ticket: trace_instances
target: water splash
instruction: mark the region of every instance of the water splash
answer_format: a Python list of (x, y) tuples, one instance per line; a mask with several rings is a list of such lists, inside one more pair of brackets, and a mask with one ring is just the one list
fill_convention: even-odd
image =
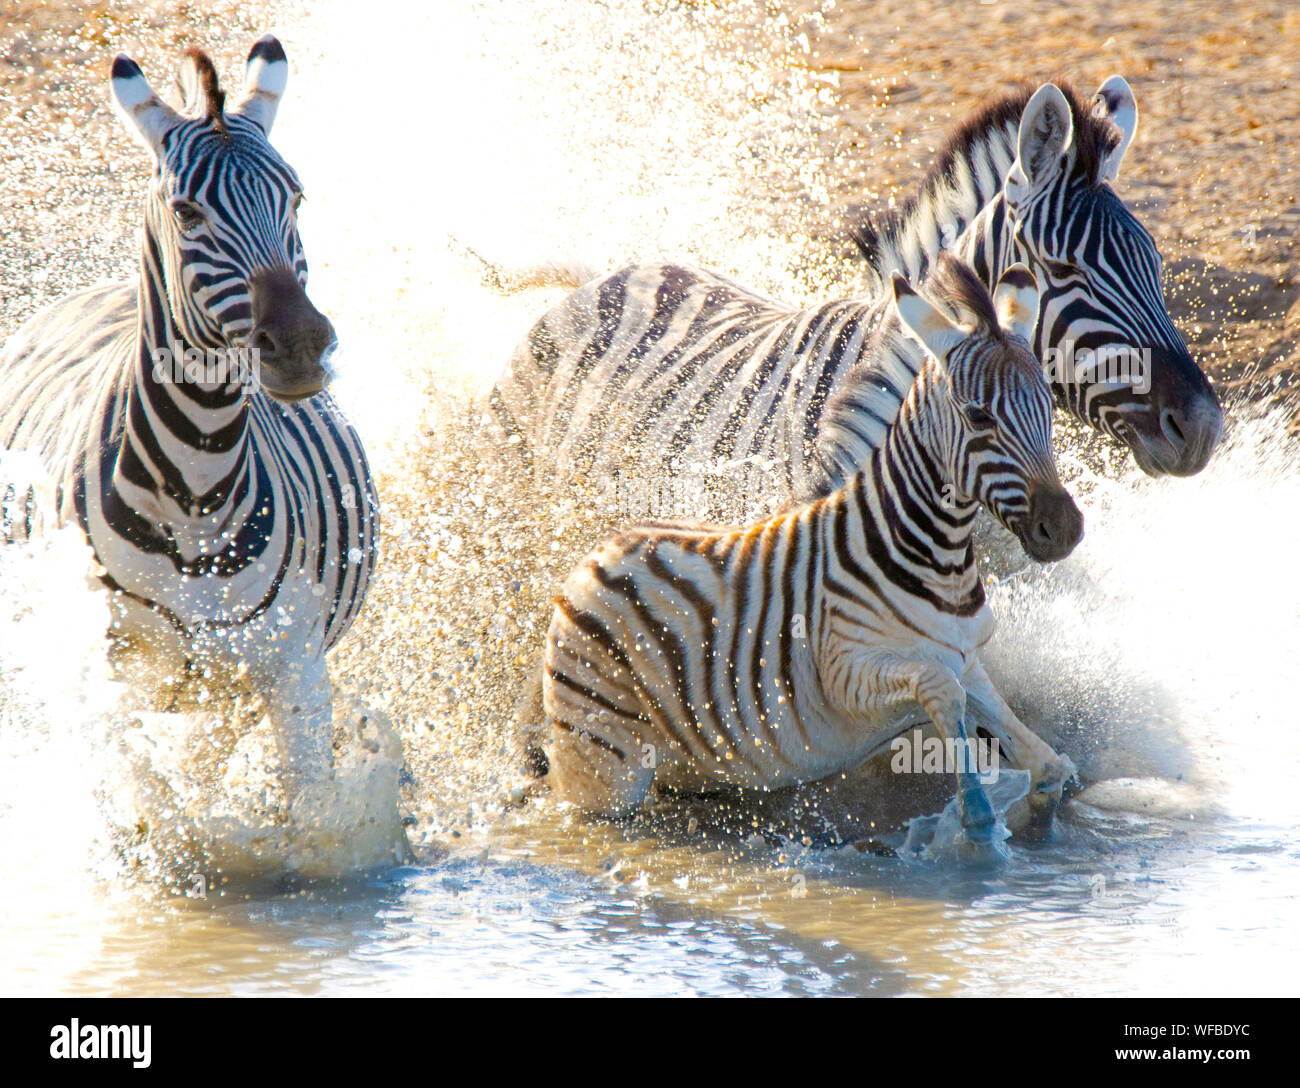
[[(558, 260), (605, 272), (634, 259), (706, 262), (776, 294), (802, 296), (810, 287), (806, 264), (817, 247), (807, 234), (806, 205), (829, 199), (807, 147), (832, 126), (825, 114), (828, 92), (798, 63), (796, 26), (755, 0), (732, 5), (614, 4), (543, 0), (525, 5), (487, 0), (437, 7), (382, 0), (367, 11), (384, 34), (356, 35), (354, 5), (322, 0), (312, 16), (323, 31), (302, 49), (292, 40), (293, 96), (277, 118), (276, 142), (306, 180), (305, 240), (313, 260), (313, 294), (341, 331), (340, 394), (379, 456), (385, 443), (408, 437), (427, 399), (440, 403), (487, 387), (554, 291), (509, 300), (484, 288), (481, 268), (462, 247), (514, 268)], [(374, 73), (362, 84), (338, 76), (341, 56), (350, 72)], [(348, 154), (339, 156), (339, 132), (347, 132)]]
[(1208, 469), (1193, 479), (1148, 479), (1131, 468), (1112, 479), (1074, 469), (1087, 526), (1083, 542), (1068, 560), (1050, 567), (1034, 567), (994, 585), (990, 598), (999, 627), (988, 653), (991, 674), (1014, 707), (1079, 761), (1086, 782), (1125, 780), (1089, 793), (1098, 803), (1191, 815), (1217, 807), (1240, 817), (1275, 821), (1300, 814), (1293, 783), (1300, 766), (1300, 742), (1290, 727), (1293, 678), (1300, 673), (1300, 585), (1278, 566), (1280, 544), (1300, 533), (1300, 452), (1284, 412), (1262, 415), (1241, 411)]

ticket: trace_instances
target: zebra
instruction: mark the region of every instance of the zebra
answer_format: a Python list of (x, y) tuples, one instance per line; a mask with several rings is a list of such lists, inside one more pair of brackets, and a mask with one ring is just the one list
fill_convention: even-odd
[[(1058, 479), (1051, 443), (1053, 401), (1045, 376), (1028, 346), (1038, 299), (1034, 275), (1023, 265), (1003, 273), (992, 296), (967, 266), (943, 254), (928, 289), (974, 318), (970, 329), (956, 324), (896, 273), (891, 281), (896, 313), (928, 353), (885, 441), (844, 485), (832, 493), (740, 529), (666, 521), (634, 526), (603, 542), (573, 571), (556, 600), (546, 640), (543, 700), (549, 723), (549, 777), (557, 797), (593, 814), (619, 815), (641, 802), (656, 782), (691, 791), (720, 784), (768, 789), (814, 780), (865, 762), (918, 720), (930, 720), (946, 737), (965, 745), (967, 713), (993, 736), (1013, 765), (1031, 770), (1030, 827), (1045, 831), (1072, 765), (1019, 722), (990, 682), (978, 659), (994, 625), (974, 563), (971, 531), (980, 505), (1017, 536), (1028, 556), (1043, 563), (1068, 556), (1082, 535), (1083, 517)], [(961, 823), (972, 844), (989, 844), (993, 814), (976, 774), (959, 774)]]
[[(541, 483), (637, 478), (645, 485), (684, 474), (717, 474), (734, 481), (733, 495), (807, 499), (836, 489), (885, 434), (925, 355), (898, 332), (887, 365), (857, 365), (872, 332), (889, 319), (889, 298), (881, 291), (804, 310), (767, 299), (715, 272), (668, 264), (633, 265), (581, 285), (540, 318), (514, 353), (490, 395), (492, 411)], [(1174, 327), (1160, 292), (1161, 261), (1152, 238), (1112, 189), (1138, 121), (1130, 85), (1117, 75), (1104, 82), (1090, 106), (1067, 84), (1025, 88), (989, 103), (955, 132), (917, 195), (879, 225), (860, 223), (856, 232), (873, 284), (882, 285), (897, 270), (916, 283), (944, 249), (968, 261), (988, 286), (1015, 262), (1029, 265), (1042, 287), (1031, 347), (1048, 366), (1058, 405), (1124, 445), (1147, 474), (1191, 475), (1203, 468), (1219, 439), (1222, 419), (1217, 397)], [(882, 384), (890, 393), (876, 419), (858, 418), (859, 432), (826, 424), (825, 405), (851, 382), (874, 395)], [(1074, 365), (1109, 358), (1128, 363), (1117, 376), (1110, 367)], [(624, 515), (645, 516), (634, 499), (619, 506)]]
[[(152, 155), (153, 171), (145, 202), (138, 278), (79, 291), (41, 311), (11, 337), (0, 356), (0, 447), (34, 451), (51, 479), (56, 524), (77, 524), (86, 534), (113, 602), (112, 635), (166, 669), (219, 668), (265, 695), (290, 803), (310, 783), (327, 778), (332, 764), (332, 692), (325, 657), (359, 613), (377, 556), (380, 511), (361, 439), (326, 391), (336, 332), (305, 294), (307, 267), (297, 226), (303, 184), (267, 140), (287, 82), (288, 60), (278, 39), (266, 34), (248, 53), (242, 96), (229, 110), (212, 60), (198, 48), (187, 50), (180, 75), (185, 104), (179, 113), (159, 99), (136, 62), (119, 53), (111, 68), (110, 99), (128, 129)], [(24, 536), (29, 518), (11, 518), (11, 535)]]

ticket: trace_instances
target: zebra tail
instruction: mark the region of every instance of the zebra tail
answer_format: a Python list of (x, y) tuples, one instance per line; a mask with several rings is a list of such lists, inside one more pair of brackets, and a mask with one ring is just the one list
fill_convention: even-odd
[(555, 287), (576, 288), (596, 278), (600, 273), (581, 262), (555, 259), (513, 269), (499, 262), (492, 261), (452, 236), (448, 236), (448, 248), (470, 259), (479, 266), (482, 282), (492, 290), (509, 295), (529, 290)]
[(543, 684), (543, 666), (540, 659), (534, 666), (521, 696), (517, 701), (514, 713), (514, 721), (523, 734), (524, 774), (527, 779), (536, 780), (545, 778), (549, 772), (549, 760), (543, 746), (547, 720), (542, 700)]

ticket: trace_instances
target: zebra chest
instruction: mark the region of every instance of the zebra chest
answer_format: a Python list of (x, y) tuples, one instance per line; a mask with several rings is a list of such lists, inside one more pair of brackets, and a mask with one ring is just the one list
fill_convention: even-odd
[(322, 652), (328, 607), (334, 601), (334, 573), (325, 562), (324, 543), (318, 520), (305, 514), (294, 493), (272, 488), (256, 496), (244, 519), (223, 529), (221, 515), (192, 522), (162, 498), (153, 519), (126, 505), (110, 479), (102, 477), (103, 461), (89, 471), (82, 508), (83, 523), (112, 596), (114, 631), (197, 661), (248, 668), (257, 673), (275, 673), (283, 660)]
[(106, 572), (104, 579), (113, 592), (116, 631), (177, 651), (191, 660), (245, 666), (256, 671), (276, 671), (275, 664), (282, 659), (322, 652), (328, 592), (308, 558), (307, 542), (301, 537), (295, 540), (273, 539), (258, 556), (223, 571), (219, 556), (203, 556), (178, 566), (173, 555), (143, 555), (121, 548), (120, 538), (110, 538), (106, 545), (96, 544), (97, 555)]

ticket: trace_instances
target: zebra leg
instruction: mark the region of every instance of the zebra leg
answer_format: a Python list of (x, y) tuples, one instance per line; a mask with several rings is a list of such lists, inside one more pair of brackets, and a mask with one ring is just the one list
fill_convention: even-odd
[(42, 533), (46, 524), (56, 526), (58, 521), (53, 487), (45, 470), (34, 452), (26, 450), (13, 451), (0, 449), (0, 543), (27, 543)]
[(958, 801), (962, 830), (956, 841), (963, 856), (969, 860), (977, 860), (984, 856), (990, 856), (996, 844), (995, 834), (996, 814), (980, 779), (964, 721), (958, 720), (956, 724)]
[(1077, 771), (1069, 757), (1057, 752), (1021, 722), (996, 690), (982, 666), (978, 664), (967, 673), (966, 685), (972, 719), (997, 739), (1002, 753), (1014, 768), (1028, 770), (1031, 776), (1030, 795), (1022, 802), (1012, 806), (1007, 815), (1008, 826), (1014, 833), (1031, 839), (1044, 837), (1050, 832), (1064, 785)]
[(557, 800), (566, 801), (591, 814), (609, 816), (622, 815), (643, 802), (650, 790), (655, 774), (653, 766), (646, 768), (640, 757), (640, 749), (619, 734), (627, 733), (635, 741), (635, 730), (629, 729), (610, 730), (610, 722), (601, 722), (599, 734), (553, 719), (548, 754), (550, 768), (548, 776)]
[(325, 661), (322, 656), (295, 663), (271, 689), (269, 701), (269, 716), (276, 737), (286, 795), (290, 802), (310, 783), (330, 774), (332, 769), (333, 693)]
[[(880, 711), (907, 701), (919, 704), (945, 738), (957, 741), (962, 754), (969, 751), (965, 726), (966, 691), (951, 670), (935, 663), (910, 661), (888, 652), (862, 653), (846, 641), (833, 639), (819, 664), (824, 688), (841, 708), (856, 716), (875, 716)], [(957, 843), (964, 859), (975, 861), (997, 857), (996, 815), (973, 765), (964, 765), (957, 770), (959, 815), (962, 829)]]
[(30, 486), (21, 491), (12, 484), (3, 484), (3, 495), (0, 495), (0, 539), (8, 543), (18, 543), (27, 541), (36, 535), (36, 517), (37, 507), (35, 489)]

